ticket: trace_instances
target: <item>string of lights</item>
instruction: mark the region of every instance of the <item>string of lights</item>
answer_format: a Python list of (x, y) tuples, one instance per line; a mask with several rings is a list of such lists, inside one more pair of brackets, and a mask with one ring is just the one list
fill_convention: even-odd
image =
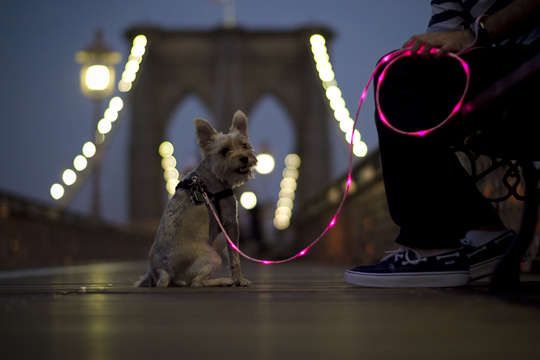
[[(124, 106), (124, 102), (120, 96), (115, 96), (110, 99), (108, 106), (104, 111), (103, 116), (97, 123), (96, 128), (96, 132), (94, 140), (85, 142), (82, 147), (81, 153), (76, 155), (73, 160), (73, 168), (68, 168), (62, 171), (61, 181), (53, 183), (50, 188), (50, 195), (55, 200), (60, 201), (65, 199), (68, 191), (73, 191), (73, 187), (78, 183), (82, 182), (83, 175), (87, 169), (96, 158), (98, 152), (113, 128), (113, 124), (117, 121), (120, 112)], [(147, 37), (141, 34), (134, 37), (131, 49), (130, 54), (124, 68), (121, 79), (118, 84), (118, 90), (123, 93), (129, 92), (136, 77), (146, 49), (147, 41)]]
[(166, 190), (171, 198), (174, 194), (177, 186), (179, 182), (180, 174), (176, 167), (177, 161), (173, 154), (174, 154), (174, 147), (172, 143), (168, 141), (163, 141), (160, 145), (158, 151), (160, 156), (162, 157), (161, 164), (163, 171), (163, 175), (166, 185)]
[(362, 141), (360, 132), (354, 128), (354, 122), (343, 98), (342, 93), (335, 78), (335, 74), (332, 67), (326, 45), (326, 40), (321, 34), (313, 34), (310, 38), (311, 49), (318, 74), (325, 92), (326, 97), (333, 112), (334, 118), (339, 124), (339, 128), (344, 134), (345, 141), (349, 144), (353, 143), (353, 154), (357, 157), (363, 157), (367, 155), (368, 148), (366, 143)]
[(274, 227), (279, 230), (283, 230), (289, 227), (294, 205), (295, 194), (297, 186), (297, 181), (299, 174), (299, 168), (301, 164), (301, 159), (299, 155), (292, 153), (286, 156), (284, 160), (285, 167), (282, 173), (282, 179), (280, 183), (280, 190), (273, 221)]

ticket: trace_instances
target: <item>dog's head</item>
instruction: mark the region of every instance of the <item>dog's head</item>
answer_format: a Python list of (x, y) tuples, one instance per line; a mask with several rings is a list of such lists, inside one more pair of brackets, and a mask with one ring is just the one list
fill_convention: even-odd
[(254, 173), (254, 167), (257, 161), (254, 151), (248, 139), (247, 130), (247, 117), (242, 111), (238, 110), (233, 117), (231, 126), (228, 133), (224, 134), (216, 131), (208, 121), (200, 119), (195, 119), (195, 123), (198, 140), (203, 156), (210, 169), (219, 180), (235, 187), (239, 186), (252, 177)]

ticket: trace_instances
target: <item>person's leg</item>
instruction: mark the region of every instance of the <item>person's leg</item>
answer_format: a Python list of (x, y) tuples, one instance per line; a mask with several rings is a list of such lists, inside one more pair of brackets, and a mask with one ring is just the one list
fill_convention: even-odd
[[(429, 256), (411, 248), (428, 249), (456, 248), (461, 245), (459, 240), (468, 229), (502, 227), (496, 212), (479, 193), (449, 147), (451, 143), (463, 137), (471, 119), (455, 119), (444, 129), (423, 138), (416, 138), (398, 135), (378, 122), (379, 140), (385, 185), (391, 214), (394, 220), (400, 227), (398, 242), (407, 246), (384, 258), (377, 265), (357, 267), (345, 272), (345, 280), (353, 285), (390, 287), (411, 286), (461, 286), (469, 281), (469, 253), (460, 249)], [(381, 104), (385, 105), (386, 114), (395, 125), (410, 131), (433, 126), (428, 119), (442, 119), (453, 107), (461, 90), (458, 70), (449, 67), (427, 77), (424, 71), (428, 66), (420, 59), (413, 59), (398, 71), (386, 73)], [(470, 98), (517, 65), (517, 55), (506, 51), (504, 55), (488, 50), (488, 56), (483, 53), (472, 53), (465, 55), (472, 71)], [(513, 235), (508, 232), (498, 232), (487, 246), (488, 253), (499, 252), (500, 244)], [(482, 112), (486, 120), (491, 120), (492, 113)], [(478, 122), (484, 126), (491, 121)]]
[[(469, 178), (449, 145), (453, 137), (449, 134), (431, 134), (425, 137), (406, 136), (397, 133), (383, 125), (377, 112), (376, 116), (383, 175), (389, 209), (393, 220), (401, 228), (396, 242), (412, 248), (433, 249), (456, 248), (460, 246), (459, 241), (467, 230), (476, 227), (500, 226), (500, 221), (493, 207), (483, 198)], [(461, 69), (453, 60), (440, 63), (435, 59), (411, 58), (395, 65), (387, 72), (381, 92), (380, 103), (389, 119), (394, 125), (406, 130), (416, 130), (433, 126), (432, 121), (442, 120), (455, 104), (463, 88), (465, 78)]]

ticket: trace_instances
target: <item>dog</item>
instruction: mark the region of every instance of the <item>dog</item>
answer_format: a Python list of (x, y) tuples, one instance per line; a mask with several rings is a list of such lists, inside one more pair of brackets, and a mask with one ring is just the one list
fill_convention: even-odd
[(222, 265), (221, 257), (212, 245), (220, 232), (219, 226), (205, 205), (202, 196), (203, 189), (209, 195), (221, 219), (222, 224), (233, 242), (238, 246), (239, 228), (237, 202), (232, 190), (252, 178), (257, 160), (253, 149), (249, 142), (247, 132), (248, 118), (239, 110), (234, 114), (229, 132), (225, 134), (216, 131), (208, 121), (201, 119), (194, 119), (198, 141), (202, 154), (201, 163), (182, 179), (175, 193), (168, 203), (161, 218), (149, 256), (149, 270), (134, 285), (138, 287), (167, 287), (172, 285), (197, 287), (208, 286), (247, 286), (251, 283), (242, 273), (239, 254), (227, 246), (231, 277), (212, 278), (212, 273)]

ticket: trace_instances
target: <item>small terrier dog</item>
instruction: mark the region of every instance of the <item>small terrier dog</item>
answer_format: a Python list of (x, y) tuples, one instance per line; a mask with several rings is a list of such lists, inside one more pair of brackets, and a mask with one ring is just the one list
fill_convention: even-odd
[(242, 274), (239, 254), (227, 245), (231, 278), (211, 278), (212, 274), (222, 263), (221, 257), (212, 245), (220, 232), (219, 227), (213, 216), (204, 204), (201, 195), (194, 186), (202, 184), (204, 190), (210, 197), (229, 236), (238, 246), (239, 229), (237, 207), (237, 201), (231, 189), (239, 186), (253, 177), (256, 156), (248, 140), (246, 115), (240, 110), (234, 114), (229, 132), (225, 134), (216, 131), (206, 120), (195, 119), (196, 132), (203, 157), (197, 168), (185, 176), (173, 196), (169, 201), (163, 214), (149, 256), (149, 271), (134, 285), (138, 287), (167, 287), (171, 285), (196, 287), (209, 286), (247, 286), (251, 283)]

